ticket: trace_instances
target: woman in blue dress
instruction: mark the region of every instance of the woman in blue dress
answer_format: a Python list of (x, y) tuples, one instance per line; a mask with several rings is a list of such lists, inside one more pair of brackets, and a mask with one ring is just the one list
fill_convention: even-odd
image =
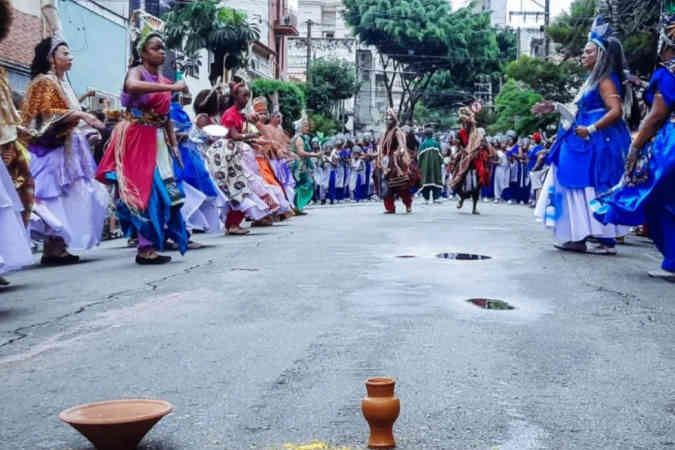
[(662, 18), (662, 28), (660, 36), (660, 54), (661, 62), (654, 73), (644, 95), (645, 102), (651, 108), (633, 141), (626, 166), (625, 174), (621, 183), (614, 191), (596, 200), (596, 217), (604, 223), (613, 223), (636, 226), (646, 223), (649, 234), (664, 257), (661, 270), (648, 272), (650, 276), (675, 281), (675, 66), (675, 13)]
[[(616, 255), (615, 238), (626, 235), (629, 228), (610, 224), (605, 225), (594, 218), (590, 204), (597, 196), (610, 190), (619, 182), (623, 173), (624, 159), (630, 145), (630, 135), (623, 117), (623, 102), (629, 93), (623, 88), (625, 59), (621, 43), (611, 35), (609, 24), (601, 17), (597, 17), (594, 23), (582, 56), (582, 64), (591, 71), (575, 100), (578, 110), (572, 124), (568, 127), (562, 126), (547, 159), (551, 166), (550, 187), (541, 200), (549, 202), (546, 212), (546, 224), (554, 228), (555, 247), (562, 250), (609, 255)], [(592, 236), (599, 242), (588, 249), (587, 240)], [(543, 112), (548, 108), (542, 107), (538, 112)]]

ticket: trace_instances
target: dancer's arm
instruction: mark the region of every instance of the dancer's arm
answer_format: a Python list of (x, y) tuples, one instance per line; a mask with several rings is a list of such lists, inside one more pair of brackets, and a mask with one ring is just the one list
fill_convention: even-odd
[(187, 86), (183, 80), (179, 81), (173, 84), (167, 84), (143, 81), (140, 67), (131, 68), (127, 74), (124, 86), (127, 93), (134, 94), (142, 94), (160, 92), (180, 92), (187, 91)]
[(654, 100), (651, 109), (641, 124), (638, 132), (633, 141), (629, 155), (627, 159), (626, 172), (632, 171), (637, 158), (637, 152), (651, 139), (655, 136), (669, 114), (669, 110), (661, 93), (657, 92), (654, 97)]
[(590, 126), (578, 126), (575, 131), (577, 135), (583, 138), (587, 138), (591, 134), (596, 131), (602, 129), (611, 125), (622, 117), (622, 106), (621, 97), (618, 93), (615, 84), (611, 78), (604, 78), (599, 84), (598, 88), (606, 108), (607, 112), (602, 118)]

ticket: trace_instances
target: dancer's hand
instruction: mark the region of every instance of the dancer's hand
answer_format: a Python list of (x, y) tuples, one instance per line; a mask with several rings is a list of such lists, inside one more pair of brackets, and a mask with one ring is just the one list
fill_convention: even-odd
[(532, 106), (531, 111), (535, 115), (539, 116), (553, 113), (555, 110), (555, 104), (550, 101), (546, 100), (536, 104)]
[(172, 92), (182, 92), (187, 93), (189, 92), (187, 84), (182, 80), (175, 82), (174, 84), (170, 86)]
[(590, 136), (590, 132), (589, 132), (587, 127), (583, 126), (579, 126), (575, 128), (575, 134), (580, 137), (584, 139), (586, 139)]
[(93, 115), (88, 113), (83, 113), (81, 117), (79, 117), (87, 123), (87, 124), (96, 129), (100, 130), (104, 128), (105, 127), (103, 123), (97, 118)]

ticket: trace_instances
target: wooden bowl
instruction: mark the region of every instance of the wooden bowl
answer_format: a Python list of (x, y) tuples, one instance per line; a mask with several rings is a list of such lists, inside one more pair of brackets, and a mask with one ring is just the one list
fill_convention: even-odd
[(62, 421), (71, 425), (83, 435), (99, 450), (129, 450), (134, 449), (152, 427), (163, 417), (173, 411), (173, 406), (169, 403), (164, 401), (143, 399), (126, 399), (84, 404), (63, 411), (58, 415)]

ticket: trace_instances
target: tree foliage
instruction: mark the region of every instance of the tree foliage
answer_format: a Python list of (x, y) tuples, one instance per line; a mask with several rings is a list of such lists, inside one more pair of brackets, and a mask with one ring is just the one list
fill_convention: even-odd
[(338, 122), (332, 118), (321, 114), (314, 113), (310, 113), (309, 115), (312, 131), (311, 129), (312, 134), (317, 135), (328, 136), (332, 136), (342, 131), (342, 128)]
[(617, 37), (622, 41), (629, 65), (632, 70), (644, 76), (648, 76), (653, 70), (656, 58), (657, 29), (660, 9), (657, 2), (628, 0), (574, 0), (570, 6), (570, 10), (560, 15), (546, 31), (553, 41), (561, 45), (560, 50), (567, 59), (579, 57), (587, 41), (587, 36), (597, 11), (606, 16), (612, 25)]
[(391, 92), (397, 76), (403, 91), (398, 113), (402, 120), (411, 120), (417, 103), (422, 99), (438, 72), (447, 71), (454, 87), (466, 85), (477, 74), (490, 74), (500, 70), (499, 58), (500, 54), (496, 31), (490, 26), (489, 13), (475, 13), (471, 6), (451, 12), (448, 0), (344, 0), (344, 18), (362, 42), (376, 47), (380, 53), (390, 105), (394, 107)]
[(488, 128), (491, 133), (504, 132), (510, 130), (514, 130), (520, 135), (530, 134), (540, 129), (544, 129), (549, 125), (555, 122), (557, 116), (553, 115), (538, 117), (531, 113), (531, 107), (535, 104), (543, 100), (543, 96), (522, 83), (515, 80), (509, 80), (505, 84), (496, 99), (497, 115), (497, 121)]
[(347, 99), (353, 97), (358, 91), (359, 85), (357, 82), (355, 69), (354, 65), (348, 62), (339, 60), (319, 59), (312, 62), (309, 69), (311, 82), (307, 83), (305, 87), (306, 91), (307, 105), (308, 109), (320, 114), (327, 116), (331, 116), (338, 101)]
[(209, 80), (213, 83), (227, 71), (235, 71), (248, 65), (249, 45), (260, 37), (260, 30), (256, 24), (249, 22), (245, 13), (231, 8), (219, 6), (219, 0), (201, 0), (176, 6), (169, 12), (163, 16), (168, 47), (182, 52), (187, 55), (195, 55), (200, 49), (206, 49), (212, 52), (214, 56), (214, 61), (210, 68)]
[(275, 92), (278, 92), (279, 102), (279, 109), (283, 116), (283, 121), (282, 126), (291, 136), (294, 132), (293, 122), (300, 118), (305, 105), (305, 97), (302, 89), (294, 82), (289, 82), (259, 78), (255, 80), (251, 83), (251, 89), (253, 97), (264, 96), (271, 100)]
[(572, 100), (576, 91), (583, 81), (584, 69), (575, 61), (565, 61), (558, 63), (553, 61), (521, 56), (519, 59), (508, 64), (505, 71), (507, 77), (524, 83), (538, 93), (550, 100), (566, 103)]

